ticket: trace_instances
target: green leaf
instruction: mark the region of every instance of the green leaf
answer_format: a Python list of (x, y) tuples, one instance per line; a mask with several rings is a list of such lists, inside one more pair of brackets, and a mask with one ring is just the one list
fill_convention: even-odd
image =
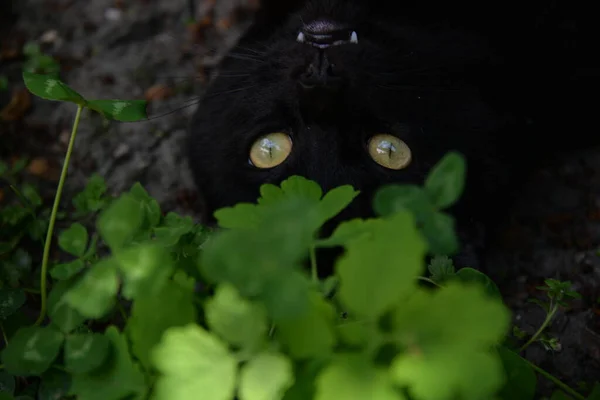
[(465, 351), (460, 354), (448, 352), (439, 349), (439, 353), (436, 357), (426, 358), (414, 353), (397, 358), (391, 366), (391, 371), (397, 384), (402, 386), (409, 385), (411, 395), (415, 398), (426, 400), (434, 400), (460, 398), (476, 399), (491, 398), (503, 384), (503, 372), (499, 361), (493, 355), (483, 352)]
[(260, 209), (254, 204), (246, 203), (239, 203), (233, 207), (227, 207), (215, 211), (214, 216), (221, 228), (234, 229), (255, 228), (260, 223), (261, 217)]
[(81, 213), (90, 213), (98, 211), (106, 204), (106, 201), (103, 195), (104, 195), (107, 189), (104, 178), (97, 174), (93, 174), (88, 180), (85, 188), (73, 198), (72, 202), (75, 208)]
[(400, 211), (407, 210), (411, 211), (418, 217), (432, 213), (433, 209), (426, 194), (422, 188), (416, 185), (395, 185), (387, 185), (379, 189), (375, 194), (373, 201), (373, 207), (376, 213), (381, 216), (388, 216)]
[(32, 185), (28, 184), (23, 184), (21, 191), (22, 194), (28, 202), (34, 209), (41, 205), (42, 203), (42, 199), (39, 194), (38, 192)]
[(15, 400), (15, 398), (10, 394), (4, 392), (0, 392), (0, 400)]
[(218, 400), (231, 400), (235, 393), (237, 374), (237, 361), (229, 351), (226, 344), (196, 324), (190, 324), (184, 327), (174, 327), (165, 332), (161, 341), (153, 353), (154, 364), (162, 375), (156, 382), (152, 400), (196, 400), (199, 392), (205, 399)]
[[(259, 227), (227, 230), (215, 234), (205, 244), (199, 260), (200, 271), (207, 280), (214, 283), (227, 282), (232, 283), (244, 298), (261, 295), (267, 286), (280, 284), (279, 279), (289, 279), (285, 284), (298, 288), (300, 284), (296, 277), (287, 277), (289, 271), (306, 257), (318, 224), (314, 224), (317, 219), (316, 206), (318, 204), (292, 198), (269, 207), (268, 212)], [(277, 288), (271, 290), (276, 293)]]
[(278, 273), (271, 275), (271, 279), (268, 280), (259, 298), (265, 305), (269, 316), (276, 321), (287, 318), (292, 318), (303, 313), (307, 309), (309, 301), (308, 297), (311, 286), (311, 283), (305, 275), (295, 270), (283, 270)]
[(444, 209), (454, 204), (460, 197), (464, 189), (466, 178), (466, 162), (464, 157), (460, 154), (456, 152), (449, 152), (437, 163), (429, 173), (425, 181), (424, 188), (433, 205), (439, 210)]
[(498, 393), (499, 399), (509, 400), (516, 399), (525, 400), (534, 399), (536, 390), (537, 382), (536, 374), (530, 365), (520, 356), (514, 352), (500, 345), (497, 350), (502, 362), (506, 376), (506, 380), (502, 390)]
[(264, 352), (256, 356), (241, 368), (240, 375), (239, 394), (240, 400), (271, 400), (282, 399), (286, 390), (292, 386), (294, 382), (294, 376), (292, 363), (283, 355), (278, 353)]
[(283, 319), (277, 323), (277, 328), (276, 335), (287, 350), (291, 357), (298, 359), (307, 359), (327, 356), (332, 350), (336, 342), (335, 330), (333, 324), (335, 317), (335, 311), (331, 305), (324, 300), (317, 294), (313, 294), (308, 312), (294, 318)]
[(507, 334), (510, 326), (510, 312), (500, 301), (487, 295), (479, 285), (470, 285), (451, 281), (444, 287), (435, 291), (419, 289), (394, 309), (392, 327), (393, 335), (397, 340), (396, 346), (409, 350), (398, 354), (392, 362), (390, 371), (398, 385), (408, 386), (412, 397), (426, 400), (436, 400), (456, 398), (491, 398), (502, 387), (504, 376), (501, 362), (497, 354), (489, 349), (501, 341)]
[(315, 182), (300, 176), (294, 175), (281, 182), (280, 186), (283, 192), (286, 197), (293, 197), (316, 201), (320, 200), (323, 194), (321, 187)]
[(285, 194), (283, 190), (278, 186), (271, 184), (262, 184), (260, 188), (260, 196), (257, 201), (258, 204), (263, 205), (267, 205), (279, 202), (285, 198)]
[(455, 223), (454, 218), (450, 215), (438, 212), (428, 215), (422, 222), (422, 231), (429, 245), (430, 252), (435, 255), (451, 255), (456, 253), (459, 249), (459, 244), (457, 236), (455, 232)]
[(215, 333), (232, 345), (244, 348), (253, 348), (265, 337), (268, 330), (268, 324), (266, 312), (262, 305), (250, 301), (240, 296), (239, 292), (232, 285), (224, 283), (217, 286), (214, 296), (208, 300), (205, 306), (206, 321), (211, 331)]
[(18, 311), (22, 307), (26, 300), (25, 292), (20, 289), (0, 288), (0, 319), (4, 319)]
[(110, 348), (110, 340), (104, 335), (96, 333), (90, 334), (77, 334), (68, 336), (65, 343), (64, 357), (65, 361), (65, 366), (68, 371), (74, 374), (85, 374), (90, 372), (99, 367), (107, 358)]
[(321, 359), (315, 359), (302, 363), (295, 366), (295, 383), (288, 389), (283, 398), (283, 400), (300, 400), (313, 399), (315, 394), (315, 382), (322, 369), (327, 363)]
[(131, 194), (124, 194), (110, 205), (98, 218), (97, 227), (102, 238), (113, 251), (119, 249), (132, 240), (140, 228), (144, 217), (143, 209), (140, 208), (139, 203)]
[(173, 280), (168, 280), (158, 293), (152, 294), (145, 293), (143, 296), (139, 296), (132, 305), (131, 314), (127, 322), (127, 332), (132, 344), (132, 352), (147, 370), (151, 367), (151, 351), (160, 341), (165, 331), (172, 327), (184, 326), (195, 321), (196, 317), (196, 310), (194, 304), (194, 279), (188, 279), (182, 272), (175, 275)]
[(467, 283), (476, 283), (482, 286), (485, 291), (491, 296), (500, 300), (502, 300), (502, 296), (499, 289), (493, 280), (483, 273), (479, 271), (472, 268), (461, 268), (456, 272), (455, 277), (462, 282)]
[(348, 245), (351, 241), (366, 235), (372, 234), (372, 231), (380, 221), (376, 219), (369, 219), (365, 220), (361, 219), (353, 219), (351, 220), (345, 221), (339, 224), (329, 238), (317, 240), (315, 242), (316, 247), (321, 248), (344, 246)]
[(86, 101), (82, 96), (67, 85), (58, 79), (53, 75), (41, 75), (23, 71), (22, 76), (27, 89), (33, 94), (43, 99), (59, 101), (68, 101), (80, 105), (86, 105)]
[(66, 294), (72, 284), (63, 281), (61, 282), (55, 283), (48, 297), (48, 311), (52, 324), (59, 328), (64, 333), (69, 333), (85, 321), (85, 317), (80, 314), (77, 310), (70, 306), (66, 299)]
[(334, 217), (347, 207), (360, 192), (355, 191), (353, 187), (349, 185), (345, 185), (333, 189), (325, 194), (319, 205), (319, 212), (321, 220), (321, 224)]
[(173, 269), (173, 265), (168, 253), (163, 247), (151, 244), (142, 244), (119, 251), (115, 252), (115, 258), (119, 265), (119, 268), (123, 276), (123, 296), (128, 299), (133, 299), (144, 293), (151, 295), (157, 293), (166, 282)]
[[(21, 248), (17, 248), (14, 252), (10, 260), (0, 264), (0, 274), (5, 274), (4, 278), (8, 281), (8, 286), (13, 286), (11, 287), (19, 286), (19, 283), (27, 279), (31, 276), (32, 268), (32, 258), (29, 253)], [(0, 254), (2, 254), (1, 249)]]
[(147, 387), (144, 376), (137, 365), (132, 361), (124, 334), (119, 333), (116, 327), (111, 326), (106, 329), (105, 334), (106, 338), (110, 341), (111, 349), (109, 358), (106, 362), (100, 369), (88, 374), (74, 374), (71, 390), (71, 394), (75, 395), (78, 399), (93, 400), (113, 400), (133, 397), (137, 399), (145, 398)]
[(5, 393), (13, 395), (16, 385), (14, 376), (3, 371), (0, 371), (0, 393)]
[(64, 339), (64, 335), (59, 331), (52, 327), (46, 327), (30, 326), (19, 329), (11, 339), (8, 345), (2, 352), (2, 358), (6, 371), (12, 374), (20, 376), (36, 376), (41, 374), (47, 370), (58, 355)]
[(173, 246), (180, 240), (182, 236), (187, 234), (194, 229), (194, 224), (191, 217), (182, 217), (170, 211), (166, 216), (162, 226), (154, 228), (155, 238), (165, 246)]
[(89, 238), (87, 230), (84, 226), (79, 223), (74, 223), (66, 230), (65, 230), (59, 235), (58, 242), (60, 248), (70, 254), (79, 257), (83, 256), (87, 247)]
[(371, 321), (362, 321), (349, 320), (338, 324), (336, 327), (341, 342), (353, 346), (364, 346), (368, 343), (370, 338), (372, 335), (372, 329), (370, 325)]
[(67, 292), (65, 300), (72, 308), (76, 310), (85, 317), (95, 319), (101, 318), (108, 313), (115, 303), (119, 285), (117, 269), (118, 265), (114, 259), (109, 258), (100, 261), (91, 267), (87, 273)]
[(98, 112), (108, 119), (125, 122), (134, 122), (147, 119), (148, 117), (146, 109), (147, 107), (147, 100), (90, 100), (87, 104), (89, 108)]
[(317, 379), (316, 384), (317, 388), (316, 393), (315, 400), (363, 400), (367, 399), (388, 400), (404, 400), (404, 396), (394, 387), (387, 370), (382, 368), (377, 368), (370, 364), (370, 360), (366, 359), (359, 355), (341, 353), (337, 355), (333, 362), (324, 369)]
[(426, 246), (416, 229), (412, 215), (407, 212), (400, 212), (386, 220), (382, 220), (373, 230), (373, 234), (368, 237), (362, 237), (350, 243), (345, 254), (341, 256), (335, 266), (336, 272), (340, 279), (339, 298), (348, 309), (359, 316), (377, 317), (386, 312), (391, 306), (410, 293), (415, 287), (414, 282), (424, 268), (423, 258), (425, 254)]
[(144, 222), (142, 225), (142, 229), (148, 229), (154, 227), (159, 224), (162, 214), (157, 200), (151, 197), (139, 182), (136, 182), (132, 187), (129, 192), (135, 200), (137, 200), (140, 208), (142, 208), (145, 215)]
[(67, 394), (71, 385), (71, 376), (65, 372), (54, 369), (50, 369), (41, 376), (41, 381), (38, 392), (38, 400), (52, 400), (63, 399), (67, 397)]
[(446, 256), (436, 256), (429, 262), (428, 269), (431, 275), (431, 279), (438, 284), (441, 284), (455, 276), (455, 268), (452, 259)]
[(50, 271), (50, 275), (53, 279), (58, 280), (67, 280), (71, 278), (85, 268), (85, 264), (83, 260), (77, 259), (68, 263), (60, 264), (55, 265)]

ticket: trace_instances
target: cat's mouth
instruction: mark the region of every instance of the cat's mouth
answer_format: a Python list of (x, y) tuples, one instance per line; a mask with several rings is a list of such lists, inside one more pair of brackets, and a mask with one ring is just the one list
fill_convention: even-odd
[(358, 44), (358, 35), (355, 31), (342, 24), (328, 20), (317, 20), (305, 25), (299, 33), (296, 40), (301, 43), (305, 43), (321, 49), (344, 44)]

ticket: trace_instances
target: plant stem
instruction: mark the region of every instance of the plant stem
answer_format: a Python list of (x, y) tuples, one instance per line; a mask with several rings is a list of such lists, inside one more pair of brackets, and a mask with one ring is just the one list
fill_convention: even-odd
[(310, 253), (311, 271), (311, 275), (313, 283), (317, 283), (319, 279), (318, 277), (318, 273), (316, 255), (316, 248), (313, 244), (310, 249)]
[(538, 338), (550, 323), (558, 309), (558, 304), (551, 304), (550, 311), (547, 315), (543, 323), (531, 338), (519, 349), (519, 354), (535, 341), (538, 339)]
[(124, 322), (127, 322), (128, 317), (124, 307), (123, 306), (120, 301), (117, 301), (117, 306), (118, 310), (122, 317)]
[(54, 201), (53, 207), (51, 212), (49, 224), (44, 247), (41, 272), (41, 285), (40, 289), (41, 297), (41, 307), (39, 316), (34, 325), (40, 325), (43, 321), (46, 315), (47, 299), (47, 273), (50, 249), (54, 227), (58, 211), (58, 209), (65, 181), (77, 131), (83, 107), (82, 105), (78, 105), (76, 114), (66, 154), (59, 181), (57, 190)]
[(431, 279), (426, 277), (419, 276), (417, 279), (421, 281), (429, 283), (439, 288), (440, 288), (444, 287)]
[(567, 393), (571, 396), (578, 400), (585, 400), (585, 396), (584, 396), (577, 392), (566, 384), (561, 381), (560, 380), (544, 370), (528, 360), (523, 358), (534, 370), (552, 382), (562, 390)]
[(8, 339), (3, 326), (1, 322), (0, 325), (0, 330), (2, 334), (2, 337), (4, 341), (6, 347), (8, 344)]

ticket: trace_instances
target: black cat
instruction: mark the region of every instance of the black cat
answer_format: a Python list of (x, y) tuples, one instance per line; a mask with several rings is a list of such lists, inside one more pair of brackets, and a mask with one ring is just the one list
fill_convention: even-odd
[[(374, 191), (383, 184), (398, 182), (422, 184), (426, 173), (447, 151), (456, 150), (467, 156), (468, 172), (466, 192), (453, 211), (460, 231), (470, 238), (482, 239), (481, 232), (492, 228), (505, 217), (504, 210), (530, 168), (570, 149), (588, 146), (598, 135), (580, 129), (596, 108), (580, 97), (580, 85), (597, 85), (597, 69), (582, 70), (585, 60), (578, 48), (587, 37), (578, 23), (578, 9), (569, 2), (456, 2), (349, 0), (263, 1), (263, 7), (251, 29), (221, 65), (219, 74), (212, 82), (192, 122), (188, 147), (191, 168), (206, 204), (207, 220), (212, 221), (213, 210), (240, 202), (255, 202), (261, 183), (278, 183), (293, 174), (315, 180), (326, 190), (349, 183), (362, 193), (335, 221), (372, 215), (371, 202)], [(486, 247), (484, 240), (475, 251)]]

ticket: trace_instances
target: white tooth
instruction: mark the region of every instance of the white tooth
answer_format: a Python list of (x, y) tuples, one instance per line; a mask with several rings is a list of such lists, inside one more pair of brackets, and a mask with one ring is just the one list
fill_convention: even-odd
[(351, 34), (350, 41), (352, 43), (357, 44), (358, 42), (358, 37), (356, 32), (354, 30)]
[(304, 43), (305, 41), (305, 37), (303, 33), (301, 32), (300, 32), (297, 37), (297, 41), (301, 43)]

